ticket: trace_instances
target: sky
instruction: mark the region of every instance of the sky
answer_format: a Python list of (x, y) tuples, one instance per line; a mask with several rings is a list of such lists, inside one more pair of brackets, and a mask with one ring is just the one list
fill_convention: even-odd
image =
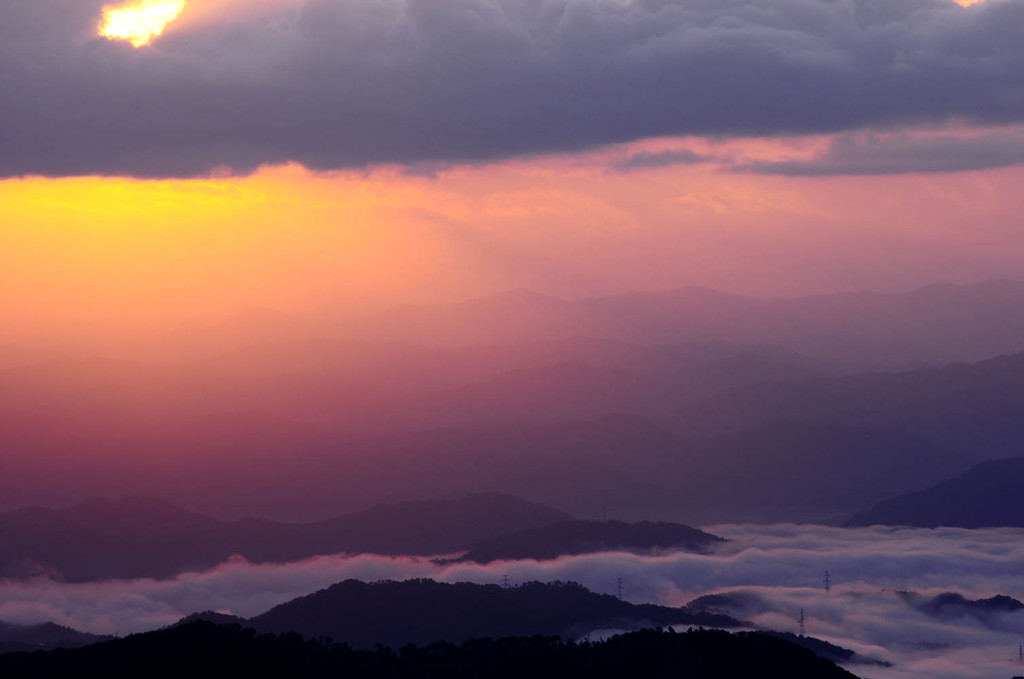
[[(128, 0), (0, 0), (0, 348), (25, 340), (156, 334), (257, 309), (348, 318), (398, 305), (445, 303), (525, 288), (567, 299), (695, 285), (751, 296), (795, 296), (846, 290), (901, 291), (931, 284), (1024, 278), (1024, 0)], [(875, 678), (1011, 675), (1006, 657), (1024, 631), (1020, 614), (997, 631), (969, 621), (942, 627), (877, 592), (882, 586), (1024, 596), (1019, 531), (882, 533), (798, 527), (723, 527), (735, 551), (708, 557), (584, 557), (500, 567), (517, 579), (574, 579), (604, 591), (624, 572), (634, 600), (674, 603), (721, 588), (749, 588), (775, 604), (757, 614), (763, 624), (785, 628), (801, 604), (823, 637), (900, 662), (899, 669), (863, 672)], [(0, 582), (0, 619), (20, 622), (51, 620), (100, 633), (145, 630), (208, 606), (248, 615), (344, 577), (431, 577), (494, 581), (496, 571), (481, 567), (445, 570), (423, 561), (326, 557), (267, 568), (238, 562), (171, 581), (98, 584)], [(838, 595), (827, 601), (811, 586), (827, 568), (837, 575)], [(898, 644), (950, 639), (949, 648), (928, 656)]]
[(966, 283), (1024, 275), (1024, 242), (1017, 226), (1024, 173), (1024, 0), (614, 0), (152, 0), (109, 5), (99, 0), (0, 0), (0, 89), (15, 96), (0, 98), (0, 314), (6, 334), (43, 334), (98, 326), (122, 332), (225, 317), (252, 308), (355, 314), (399, 304), (455, 301), (521, 287), (570, 298), (695, 284), (748, 295), (796, 295), (852, 289), (903, 290), (939, 281)]

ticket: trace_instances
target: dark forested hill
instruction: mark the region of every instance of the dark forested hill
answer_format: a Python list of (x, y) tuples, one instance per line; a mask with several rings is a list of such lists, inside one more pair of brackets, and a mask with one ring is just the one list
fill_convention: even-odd
[(784, 676), (790, 679), (851, 679), (854, 675), (791, 642), (758, 633), (732, 633), (710, 630), (694, 630), (683, 633), (650, 630), (621, 635), (604, 642), (589, 644), (566, 643), (551, 637), (480, 639), (457, 646), (446, 644), (390, 650), (361, 651), (320, 641), (304, 641), (297, 635), (257, 635), (240, 627), (219, 626), (208, 622), (198, 622), (76, 650), (0, 656), (0, 675), (25, 679), (58, 679), (102, 676), (108, 679), (176, 679), (185, 676), (196, 679), (221, 679), (225, 677), (311, 679), (346, 677), (373, 677), (383, 679), (475, 679), (482, 676), (497, 679), (588, 677), (665, 676), (680, 679), (752, 679)]
[(387, 581), (372, 583), (347, 580), (320, 591), (288, 602), (250, 620), (255, 629), (278, 633), (295, 631), (309, 638), (325, 636), (359, 647), (370, 647), (378, 643), (395, 646), (430, 643), (441, 640), (455, 642), (481, 636), (561, 635), (571, 639), (598, 629), (633, 629), (655, 625), (711, 625), (723, 627), (737, 626), (738, 622), (728, 616), (683, 608), (632, 604), (609, 595), (596, 594), (579, 585), (571, 583), (530, 583), (508, 588), (467, 583), (446, 584), (430, 580)]

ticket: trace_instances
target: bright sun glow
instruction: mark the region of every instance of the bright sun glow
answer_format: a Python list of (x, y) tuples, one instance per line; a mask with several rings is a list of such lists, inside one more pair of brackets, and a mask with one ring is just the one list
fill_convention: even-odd
[(104, 8), (99, 34), (104, 37), (115, 40), (127, 40), (136, 48), (142, 47), (161, 34), (166, 26), (177, 18), (185, 7), (185, 0), (143, 0), (122, 6)]

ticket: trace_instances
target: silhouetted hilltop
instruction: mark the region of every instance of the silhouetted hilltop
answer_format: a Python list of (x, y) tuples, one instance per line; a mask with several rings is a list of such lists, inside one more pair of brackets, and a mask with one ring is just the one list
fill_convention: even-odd
[(18, 625), (0, 622), (0, 653), (7, 653), (27, 651), (48, 650), (63, 648), (78, 648), (110, 639), (113, 637), (89, 634), (52, 623), (46, 623), (35, 625)]
[(297, 632), (309, 638), (326, 636), (356, 647), (370, 647), (378, 643), (394, 646), (432, 643), (438, 641), (458, 642), (481, 636), (493, 637), (543, 635), (577, 638), (597, 629), (629, 629), (665, 625), (703, 625), (721, 627), (736, 627), (739, 622), (728, 616), (681, 608), (632, 604), (609, 595), (596, 594), (575, 583), (527, 583), (509, 588), (467, 583), (449, 584), (423, 579), (398, 582), (388, 581), (371, 583), (349, 580), (278, 606), (249, 620), (257, 630), (278, 633)]
[(1021, 499), (1021, 479), (1024, 474), (1024, 457), (980, 463), (958, 477), (922, 490), (905, 494), (880, 502), (868, 511), (855, 515), (845, 524), (852, 527), (878, 524), (929, 527), (947, 526), (971, 528), (1006, 526), (1024, 527), (1024, 503)]
[(237, 616), (218, 612), (210, 610), (189, 614), (174, 624), (177, 626), (186, 625), (198, 622), (207, 622), (219, 625), (235, 625), (248, 626), (247, 619)]
[(891, 666), (891, 663), (872, 658), (864, 657), (849, 649), (810, 636), (793, 634), (789, 632), (765, 631), (764, 634), (790, 642), (812, 651), (815, 655), (836, 663), (884, 666)]
[(436, 644), (426, 647), (405, 646), (399, 652), (383, 649), (362, 651), (322, 641), (304, 641), (297, 635), (258, 635), (242, 628), (198, 622), (74, 650), (31, 654), (20, 653), (0, 656), (0, 675), (30, 679), (56, 679), (98, 676), (117, 679), (194, 677), (198, 679), (232, 677), (314, 679), (351, 676), (399, 679), (474, 679), (487, 676), (497, 679), (588, 677), (661, 676), (667, 673), (688, 679), (743, 679), (784, 676), (790, 679), (851, 679), (854, 675), (794, 643), (759, 633), (731, 633), (714, 630), (692, 630), (684, 633), (650, 630), (620, 635), (601, 643), (573, 644), (550, 637), (478, 639), (460, 645)]
[(35, 508), (0, 514), (0, 576), (17, 577), (41, 575), (72, 580), (91, 580), (121, 577), (170, 577), (185, 571), (207, 569), (237, 554), (256, 562), (280, 562), (333, 553), (442, 554), (465, 550), (479, 540), (504, 533), (567, 520), (569, 514), (508, 495), (480, 493), (455, 500), (423, 501), (376, 507), (358, 514), (310, 524), (289, 524), (253, 519), (222, 521), (184, 510), (159, 500), (136, 498), (91, 501), (66, 509), (54, 510)]
[(1024, 609), (1024, 603), (1012, 597), (1004, 595), (998, 595), (984, 599), (969, 599), (958, 593), (946, 592), (930, 598), (923, 598), (912, 592), (901, 592), (900, 596), (911, 605), (930, 616), (945, 619), (959, 618), (969, 616), (977, 619), (986, 625), (995, 626), (1002, 615), (1017, 612)]
[(501, 560), (534, 559), (538, 560), (553, 559), (562, 556), (608, 551), (626, 551), (644, 553), (671, 550), (706, 552), (725, 540), (706, 532), (680, 524), (661, 522), (655, 523), (649, 522), (629, 523), (618, 521), (574, 521), (532, 528), (476, 543), (470, 551), (454, 561), (485, 563)]
[(694, 609), (725, 613), (742, 616), (752, 616), (772, 609), (759, 594), (750, 591), (740, 590), (703, 595), (689, 602), (687, 606)]

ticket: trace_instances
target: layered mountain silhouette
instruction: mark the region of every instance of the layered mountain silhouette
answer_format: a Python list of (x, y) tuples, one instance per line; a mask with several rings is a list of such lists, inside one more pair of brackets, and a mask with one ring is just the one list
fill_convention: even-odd
[(903, 431), (960, 453), (976, 462), (1008, 456), (1018, 449), (1024, 440), (1024, 425), (1017, 414), (1024, 405), (1024, 353), (1000, 356), (972, 364), (960, 364), (892, 373), (870, 373), (805, 381), (746, 387), (715, 398), (695, 408), (681, 408), (676, 425), (680, 430), (714, 432), (736, 430), (784, 419), (812, 424), (842, 423), (855, 426)]
[(668, 668), (677, 668), (688, 677), (730, 679), (780, 675), (797, 679), (843, 679), (855, 676), (797, 644), (763, 634), (697, 630), (680, 633), (649, 630), (618, 636), (601, 643), (575, 644), (548, 637), (480, 639), (461, 645), (435, 644), (428, 647), (404, 647), (398, 653), (382, 649), (364, 651), (316, 640), (305, 641), (297, 635), (256, 635), (239, 628), (199, 621), (189, 624), (69, 651), (0, 656), (0, 674), (28, 679), (97, 676), (119, 679), (141, 677), (188, 677), (219, 679), (225, 676), (319, 678), (343, 676), (392, 677), (396, 679), (432, 677), (516, 679), (523, 676), (558, 679), (570, 676), (608, 677), (661, 675)]
[(1024, 610), (1024, 603), (1012, 597), (999, 595), (983, 599), (969, 599), (958, 593), (945, 592), (930, 598), (925, 598), (913, 592), (900, 592), (901, 597), (915, 608), (933, 617), (947, 620), (971, 616), (990, 627), (999, 627), (1004, 616)]
[[(288, 329), (289, 317), (261, 314), (242, 323), (248, 334), (220, 327), (209, 345), (177, 337), (183, 351), (136, 348), (133, 360), (71, 359), (4, 370), (0, 377), (0, 497), (5, 508), (69, 504), (97, 495), (152, 494), (226, 519), (254, 515), (286, 521), (308, 521), (415, 498), (456, 496), (483, 490), (516, 494), (593, 518), (606, 506), (617, 519), (671, 519), (689, 524), (720, 521), (834, 521), (885, 499), (947, 479), (975, 463), (1017, 454), (1024, 441), (1024, 353), (985, 358), (1020, 348), (1024, 283), (993, 282), (977, 286), (935, 286), (899, 296), (863, 293), (784, 300), (752, 300), (695, 289), (565, 302), (521, 291), (462, 304), (397, 311), (358, 323)], [(977, 363), (907, 369), (904, 365), (982, 359)], [(884, 372), (855, 372), (866, 364)]]
[(349, 334), (378, 339), (416, 337), (433, 344), (460, 345), (562, 338), (581, 335), (647, 344), (715, 340), (754, 344), (767, 343), (814, 355), (831, 356), (868, 364), (935, 363), (980, 359), (1024, 349), (1024, 282), (991, 281), (976, 285), (933, 285), (905, 293), (856, 292), (783, 299), (748, 298), (692, 286), (668, 292), (638, 292), (574, 301), (567, 301), (523, 290), (452, 305), (400, 309), (347, 327)]
[(445, 429), (351, 441), (333, 448), (273, 455), (253, 451), (252, 457), (186, 454), (164, 458), (91, 459), (88, 464), (68, 461), (57, 475), (34, 456), (21, 465), (17, 458), (4, 461), (9, 473), (0, 479), (0, 487), (24, 493), (21, 481), (56, 476), (68, 483), (95, 485), (112, 495), (128, 481), (136, 494), (167, 496), (180, 503), (238, 513), (245, 507), (263, 514), (317, 515), (346, 513), (378, 503), (426, 497), (455, 497), (479, 491), (509, 493), (559, 507), (581, 517), (599, 517), (604, 506), (614, 518), (626, 520), (664, 519), (696, 524), (726, 521), (841, 521), (859, 509), (895, 495), (946, 479), (970, 466), (954, 451), (898, 431), (842, 425), (807, 425), (794, 421), (773, 423), (714, 437), (680, 437), (635, 416), (617, 415), (591, 420), (468, 429)]
[[(190, 434), (210, 436), (202, 430), (204, 418), (250, 412), (268, 413), (286, 436), (305, 446), (338, 438), (451, 426), (498, 425), (524, 421), (592, 417), (614, 412), (671, 415), (673, 408), (730, 389), (766, 381), (797, 380), (830, 373), (819, 361), (772, 347), (712, 343), (654, 346), (634, 345), (580, 337), (554, 342), (444, 349), (400, 344), (377, 345), (336, 340), (249, 347), (225, 355), (188, 361), (147, 362), (93, 358), (57, 361), (0, 371), (0, 413), (43, 416), (95, 437), (106, 434), (107, 444), (117, 444), (117, 420), (123, 426), (135, 423), (140, 439), (150, 430), (161, 435), (140, 440), (157, 449), (177, 429), (186, 443)], [(270, 442), (282, 437), (266, 431)], [(111, 413), (120, 417), (104, 426)], [(230, 444), (230, 438), (221, 436), (221, 445)]]
[(941, 526), (972, 528), (1008, 526), (1024, 527), (1024, 502), (1022, 498), (1020, 480), (1024, 474), (1024, 458), (1012, 458), (979, 464), (958, 477), (927, 488), (888, 499), (879, 503), (869, 510), (855, 515), (847, 522), (846, 526), (899, 525), (931, 528)]
[(723, 542), (723, 538), (681, 524), (642, 522), (632, 524), (619, 521), (575, 521), (531, 528), (478, 542), (465, 554), (453, 561), (460, 562), (488, 563), (499, 560), (554, 559), (562, 556), (611, 551), (623, 551), (648, 554), (672, 550), (707, 552)]
[(84, 633), (71, 628), (50, 623), (31, 625), (17, 625), (0, 621), (0, 653), (27, 652), (43, 650), (78, 648), (111, 639), (113, 637)]
[(185, 571), (207, 569), (238, 554), (253, 562), (285, 562), (321, 554), (348, 553), (409, 554), (443, 554), (463, 550), (483, 539), (536, 526), (562, 522), (572, 517), (560, 511), (501, 494), (476, 494), (456, 500), (414, 502), (377, 507), (355, 515), (308, 524), (288, 524), (255, 519), (222, 521), (152, 499), (93, 500), (65, 510), (29, 509), (0, 514), (0, 573), (7, 577), (46, 576), (70, 580), (147, 577), (168, 578)]
[(280, 605), (246, 622), (258, 630), (278, 633), (297, 632), (308, 638), (329, 637), (356, 647), (370, 647), (378, 643), (395, 646), (443, 641), (458, 643), (472, 638), (540, 635), (579, 638), (595, 630), (610, 629), (624, 630), (669, 625), (738, 626), (738, 621), (726, 615), (646, 604), (635, 605), (610, 595), (596, 594), (577, 584), (532, 582), (510, 587), (464, 583), (450, 584), (422, 579), (369, 583), (349, 579), (307, 596)]
[(676, 436), (642, 419), (619, 415), (595, 420), (472, 430), (444, 430), (365, 441), (358, 447), (366, 461), (347, 472), (353, 486), (341, 485), (355, 497), (373, 487), (407, 495), (445, 496), (470, 488), (487, 488), (562, 507), (578, 516), (599, 516), (605, 506), (612, 517), (625, 520), (672, 519), (691, 525), (719, 521), (840, 520), (872, 501), (920, 486), (923, 477), (936, 482), (968, 467), (956, 454), (906, 434), (846, 426), (810, 426), (794, 422), (779, 422), (733, 434), (701, 439)]

